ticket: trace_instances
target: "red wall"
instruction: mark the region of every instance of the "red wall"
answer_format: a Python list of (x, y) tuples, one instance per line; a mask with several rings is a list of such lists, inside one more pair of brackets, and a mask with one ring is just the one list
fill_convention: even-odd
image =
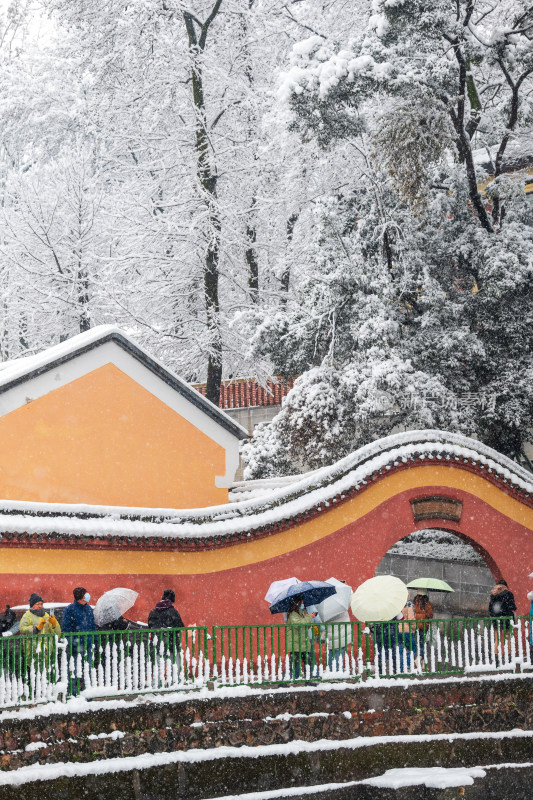
[[(137, 590), (140, 596), (129, 617), (146, 621), (148, 612), (160, 598), (164, 588), (173, 588), (176, 593), (176, 604), (186, 624), (252, 624), (283, 621), (282, 615), (272, 616), (263, 598), (272, 580), (296, 576), (302, 579), (326, 579), (332, 576), (345, 580), (354, 587), (373, 576), (380, 561), (391, 546), (414, 530), (437, 526), (456, 531), (483, 552), (495, 577), (503, 576), (514, 593), (520, 614), (526, 614), (530, 608), (525, 594), (533, 588), (533, 580), (526, 577), (533, 569), (533, 536), (530, 530), (514, 522), (475, 496), (445, 487), (431, 486), (427, 493), (452, 495), (463, 502), (462, 522), (456, 523), (436, 519), (414, 524), (409, 498), (422, 496), (420, 488), (398, 494), (358, 520), (310, 545), (249, 566), (201, 575), (103, 575), (77, 574), (73, 568), (73, 577), (62, 575), (2, 575), (0, 601), (14, 605), (27, 602), (30, 592), (37, 591), (48, 601), (72, 601), (72, 587), (84, 585), (95, 600), (104, 591), (115, 586), (126, 586)], [(87, 563), (86, 551), (82, 563)]]

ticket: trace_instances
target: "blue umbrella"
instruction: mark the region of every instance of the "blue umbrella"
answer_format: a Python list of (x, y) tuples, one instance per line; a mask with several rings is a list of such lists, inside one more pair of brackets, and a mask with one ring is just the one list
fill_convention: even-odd
[(302, 596), (305, 607), (310, 606), (321, 602), (328, 597), (336, 593), (335, 587), (328, 583), (320, 581), (306, 581), (290, 586), (279, 595), (270, 607), (271, 614), (289, 611), (291, 601), (294, 596)]

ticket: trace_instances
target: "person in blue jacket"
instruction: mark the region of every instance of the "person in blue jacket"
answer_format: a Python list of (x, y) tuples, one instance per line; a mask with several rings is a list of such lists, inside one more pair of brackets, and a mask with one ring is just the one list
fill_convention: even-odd
[[(65, 608), (62, 620), (62, 632), (70, 634), (86, 634), (97, 630), (92, 607), (89, 605), (90, 595), (84, 587), (78, 587), (73, 590), (74, 602)], [(71, 693), (75, 696), (84, 685), (79, 674), (78, 660), (78, 654), (92, 666), (93, 636), (81, 635), (83, 636), (70, 636), (70, 645), (67, 651), (74, 661), (71, 667)]]

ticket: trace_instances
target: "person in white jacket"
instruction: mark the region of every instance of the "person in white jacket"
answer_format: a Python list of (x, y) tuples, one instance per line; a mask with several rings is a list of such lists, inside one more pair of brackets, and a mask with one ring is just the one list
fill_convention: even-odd
[(346, 647), (352, 643), (352, 625), (348, 611), (344, 610), (334, 617), (330, 618), (327, 623), (328, 666), (330, 670), (338, 671), (343, 669), (345, 658)]

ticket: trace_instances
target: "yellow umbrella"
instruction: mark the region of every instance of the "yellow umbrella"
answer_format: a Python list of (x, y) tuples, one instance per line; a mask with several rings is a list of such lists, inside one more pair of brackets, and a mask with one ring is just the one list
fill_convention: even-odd
[(356, 618), (365, 622), (384, 622), (392, 620), (402, 609), (408, 600), (408, 589), (404, 582), (391, 575), (373, 577), (366, 581), (357, 588), (352, 597), (351, 608)]

